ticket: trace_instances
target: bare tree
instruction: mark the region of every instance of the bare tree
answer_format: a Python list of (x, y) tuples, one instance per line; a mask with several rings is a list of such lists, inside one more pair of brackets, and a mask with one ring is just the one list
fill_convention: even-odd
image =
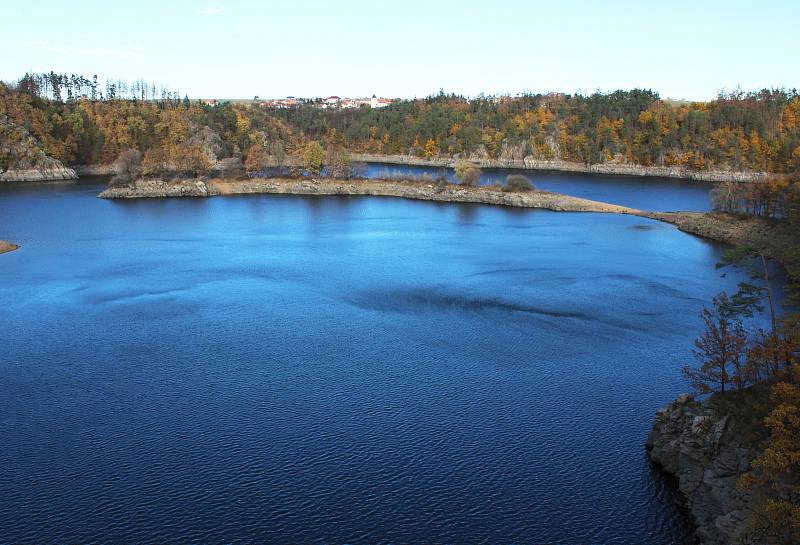
[(738, 316), (730, 312), (732, 302), (724, 292), (713, 298), (713, 308), (702, 310), (701, 317), (705, 325), (705, 330), (695, 342), (694, 356), (701, 366), (697, 368), (685, 366), (683, 372), (695, 390), (701, 394), (711, 393), (716, 391), (725, 392), (727, 386), (732, 384), (741, 391), (751, 380), (746, 364), (747, 336)]
[(113, 166), (116, 174), (111, 180), (110, 185), (115, 186), (123, 186), (129, 184), (142, 174), (142, 154), (139, 150), (133, 149), (129, 149), (121, 152), (115, 161)]

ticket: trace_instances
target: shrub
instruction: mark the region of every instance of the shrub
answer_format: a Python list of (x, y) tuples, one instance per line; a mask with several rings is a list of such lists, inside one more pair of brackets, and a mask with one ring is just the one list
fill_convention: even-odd
[(477, 186), (480, 180), (481, 172), (480, 168), (468, 161), (458, 161), (455, 166), (455, 175), (464, 186)]
[(143, 173), (143, 157), (141, 151), (134, 149), (127, 149), (119, 154), (113, 165), (115, 174), (110, 181), (110, 187), (123, 187), (130, 184)]
[(362, 162), (354, 162), (351, 167), (352, 176), (356, 178), (366, 178), (367, 169), (367, 165)]
[(319, 143), (315, 141), (310, 141), (305, 147), (303, 151), (303, 167), (312, 175), (320, 175), (325, 158), (325, 151)]
[(534, 189), (534, 186), (530, 180), (524, 175), (512, 174), (507, 176), (506, 180), (506, 184), (503, 190), (510, 192), (515, 192), (530, 191)]
[(326, 168), (326, 172), (329, 177), (347, 179), (353, 177), (353, 167), (351, 158), (348, 152), (342, 146), (334, 145), (329, 145), (327, 149), (325, 162)]
[(263, 146), (258, 144), (255, 144), (248, 148), (246, 158), (244, 164), (245, 170), (250, 173), (263, 171), (269, 164), (269, 158), (267, 153)]
[(134, 180), (129, 174), (125, 173), (121, 173), (113, 176), (109, 182), (109, 187), (114, 188), (118, 188), (127, 187), (131, 185)]

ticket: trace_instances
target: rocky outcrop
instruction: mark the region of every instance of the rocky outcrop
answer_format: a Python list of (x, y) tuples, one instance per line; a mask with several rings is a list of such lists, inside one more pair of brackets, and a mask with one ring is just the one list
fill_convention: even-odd
[[(728, 181), (743, 182), (757, 181), (768, 177), (769, 173), (757, 172), (745, 172), (721, 170), (693, 170), (681, 167), (651, 166), (617, 163), (584, 164), (560, 160), (541, 160), (528, 156), (521, 158), (492, 159), (474, 155), (470, 159), (483, 168), (508, 168), (530, 170), (547, 170), (569, 172), (670, 178), (697, 181), (720, 182)], [(447, 157), (426, 159), (404, 155), (388, 155), (355, 154), (351, 156), (354, 161), (409, 165), (444, 167), (453, 167), (457, 159)], [(512, 153), (507, 153), (511, 158), (516, 156)]]
[(4, 115), (0, 115), (0, 182), (29, 182), (70, 180), (78, 178), (76, 173), (72, 168), (67, 168), (59, 161), (47, 155), (44, 150), (42, 144), (23, 127), (14, 123)]
[(28, 169), (14, 169), (3, 172), (0, 172), (0, 182), (34, 182), (57, 181), (68, 181), (77, 179), (78, 176), (74, 169), (64, 167), (60, 162), (55, 162), (58, 164), (48, 167), (43, 167)]
[(218, 195), (249, 194), (338, 195), (357, 195), (386, 196), (422, 200), (448, 202), (478, 203), (528, 208), (536, 208), (560, 211), (621, 213), (626, 214), (641, 214), (639, 210), (544, 191), (506, 192), (495, 188), (479, 187), (467, 187), (451, 184), (441, 185), (407, 181), (316, 179), (309, 178), (293, 179), (274, 178), (270, 179), (255, 178), (239, 180), (217, 179), (205, 180), (138, 180), (126, 187), (110, 187), (100, 194), (100, 198), (136, 198), (159, 197), (206, 197)]
[(245, 174), (244, 173), (244, 165), (239, 157), (229, 157), (217, 161), (211, 168), (212, 175), (221, 177)]
[(5, 252), (10, 252), (19, 248), (19, 246), (5, 241), (0, 240), (0, 254), (7, 253)]
[(153, 198), (176, 197), (207, 197), (219, 194), (212, 185), (201, 179), (184, 180), (140, 179), (127, 186), (116, 186), (107, 188), (99, 196), (103, 198), (114, 199), (139, 198), (149, 197)]
[(209, 164), (215, 164), (223, 154), (225, 146), (223, 141), (219, 134), (208, 126), (203, 126), (191, 135), (187, 141), (187, 145), (197, 147), (204, 154)]
[(756, 543), (748, 533), (746, 520), (754, 505), (754, 497), (750, 492), (737, 486), (738, 481), (758, 452), (758, 446), (766, 433), (760, 425), (760, 419), (732, 412), (728, 407), (722, 408), (714, 398), (701, 403), (687, 395), (683, 395), (657, 413), (646, 444), (651, 460), (665, 471), (677, 477), (679, 489), (696, 524), (698, 537), (703, 544), (726, 545)]

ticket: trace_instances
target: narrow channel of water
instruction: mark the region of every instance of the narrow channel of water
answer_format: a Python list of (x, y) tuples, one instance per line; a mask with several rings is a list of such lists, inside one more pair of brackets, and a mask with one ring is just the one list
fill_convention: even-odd
[[(711, 207), (709, 194), (713, 184), (709, 183), (661, 178), (570, 173), (547, 171), (508, 169), (483, 169), (480, 182), (484, 185), (504, 184), (507, 176), (511, 174), (519, 174), (528, 177), (537, 188), (579, 197), (646, 210), (663, 211), (709, 211)], [(457, 182), (453, 170), (440, 167), (412, 166), (376, 163), (365, 163), (364, 175), (369, 178), (394, 178), (427, 176), (434, 179), (442, 177), (453, 183)]]

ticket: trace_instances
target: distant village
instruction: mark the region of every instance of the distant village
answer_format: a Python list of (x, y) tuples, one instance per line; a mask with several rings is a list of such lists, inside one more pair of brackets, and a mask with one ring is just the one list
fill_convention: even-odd
[[(335, 96), (331, 96), (323, 98), (309, 98), (289, 97), (278, 99), (262, 99), (257, 96), (253, 98), (253, 103), (265, 108), (290, 108), (303, 105), (314, 106), (323, 109), (353, 109), (368, 106), (372, 108), (380, 108), (385, 107), (393, 103), (396, 99), (391, 99), (374, 96), (370, 97), (346, 98)], [(208, 106), (215, 106), (221, 102), (216, 99), (202, 99), (201, 103)]]

